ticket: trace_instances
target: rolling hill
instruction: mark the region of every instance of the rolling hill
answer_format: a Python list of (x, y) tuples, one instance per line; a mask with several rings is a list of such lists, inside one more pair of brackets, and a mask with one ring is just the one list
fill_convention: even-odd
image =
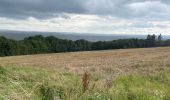
[[(98, 34), (82, 33), (75, 33), (59, 32), (40, 32), (24, 31), (14, 31), (4, 30), (0, 30), (0, 36), (4, 36), (11, 39), (20, 40), (24, 39), (26, 37), (37, 35), (49, 36), (53, 36), (57, 37), (61, 39), (66, 39), (73, 40), (84, 39), (90, 41), (109, 41), (117, 39), (121, 39), (136, 38), (142, 39), (146, 38), (146, 35), (134, 35), (118, 34)], [(165, 37), (170, 39), (170, 37), (166, 36), (168, 37)]]

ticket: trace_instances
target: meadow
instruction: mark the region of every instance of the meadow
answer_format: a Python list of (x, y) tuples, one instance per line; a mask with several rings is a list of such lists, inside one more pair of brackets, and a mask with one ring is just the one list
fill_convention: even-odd
[(170, 100), (170, 47), (161, 47), (159, 48), (150, 48), (128, 49), (109, 50), (97, 51), (74, 52), (64, 53), (41, 54), (35, 55), (16, 56), (4, 57), (0, 57), (0, 100)]

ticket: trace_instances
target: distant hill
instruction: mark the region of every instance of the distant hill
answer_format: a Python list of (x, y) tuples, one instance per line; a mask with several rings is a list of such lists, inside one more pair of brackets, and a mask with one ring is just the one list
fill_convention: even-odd
[[(56, 32), (39, 32), (23, 31), (12, 31), (4, 30), (0, 30), (0, 36), (4, 36), (11, 39), (20, 40), (25, 38), (25, 37), (37, 35), (49, 36), (53, 36), (63, 39), (68, 39), (73, 40), (84, 39), (90, 41), (107, 41), (119, 39), (137, 38), (142, 39), (146, 38), (146, 35), (133, 35), (117, 34), (106, 34), (108, 35), (102, 34), (98, 34), (82, 33), (72, 33)], [(166, 39), (170, 39), (170, 36), (162, 36)]]
[(20, 40), (24, 38), (30, 36), (39, 35), (48, 36), (52, 36), (50, 35), (63, 39), (68, 39), (73, 40), (84, 39), (90, 41), (108, 41), (118, 39), (133, 38), (144, 38), (147, 36), (143, 35), (122, 35), (120, 34), (116, 35), (118, 34), (114, 35), (104, 35), (98, 34), (82, 33), (64, 33), (60, 32), (62, 33), (56, 32), (33, 32), (17, 31), (0, 31), (0, 36), (4, 36), (11, 39)]

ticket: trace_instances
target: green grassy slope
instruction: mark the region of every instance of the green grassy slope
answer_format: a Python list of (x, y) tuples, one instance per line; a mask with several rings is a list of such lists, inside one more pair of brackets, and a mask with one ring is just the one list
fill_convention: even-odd
[(170, 74), (167, 68), (160, 68), (160, 70), (154, 73), (150, 73), (146, 75), (136, 74), (122, 75), (116, 77), (108, 78), (108, 79), (102, 75), (92, 72), (89, 73), (89, 78), (87, 79), (89, 82), (87, 90), (83, 94), (82, 87), (82, 79), (83, 75), (78, 75), (66, 69), (61, 70), (55, 69), (44, 68), (36, 67), (27, 67), (7, 66), (0, 66), (0, 100), (59, 100), (97, 100), (170, 100)]

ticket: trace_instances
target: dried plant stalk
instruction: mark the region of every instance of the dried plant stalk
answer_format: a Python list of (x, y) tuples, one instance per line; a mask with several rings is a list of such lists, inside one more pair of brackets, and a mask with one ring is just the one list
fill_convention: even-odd
[(87, 89), (88, 91), (89, 79), (89, 75), (87, 71), (85, 71), (83, 75), (82, 81), (82, 85), (83, 89), (82, 88), (84, 94), (86, 91)]

